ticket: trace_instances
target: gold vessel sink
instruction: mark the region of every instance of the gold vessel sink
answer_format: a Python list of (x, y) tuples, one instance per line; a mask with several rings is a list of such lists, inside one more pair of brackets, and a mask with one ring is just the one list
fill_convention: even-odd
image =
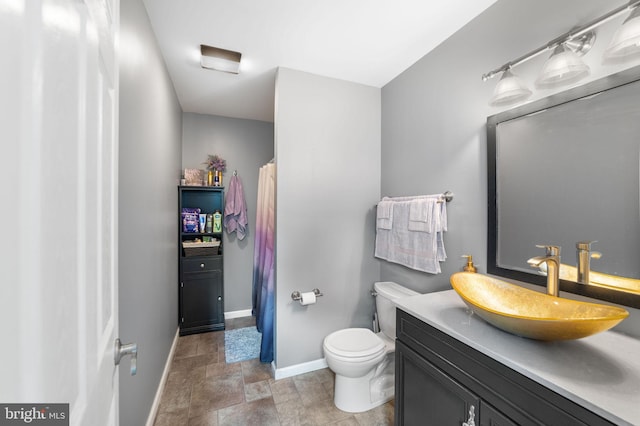
[(594, 303), (584, 302), (556, 297), (528, 289), (497, 279), (477, 273), (460, 272), (452, 274), (450, 281), (454, 289), (468, 306), (480, 317), (494, 326), (510, 333), (533, 339), (548, 341), (577, 339), (608, 330), (626, 318), (629, 314), (626, 310), (618, 307)]

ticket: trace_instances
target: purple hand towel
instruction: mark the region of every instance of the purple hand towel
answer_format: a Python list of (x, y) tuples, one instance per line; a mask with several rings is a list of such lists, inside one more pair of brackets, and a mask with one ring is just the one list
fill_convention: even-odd
[(233, 175), (230, 180), (229, 187), (225, 202), (225, 207), (224, 211), (223, 224), (228, 233), (237, 232), (237, 236), (239, 240), (243, 240), (246, 235), (248, 222), (247, 215), (247, 210), (243, 187), (241, 181), (237, 175)]

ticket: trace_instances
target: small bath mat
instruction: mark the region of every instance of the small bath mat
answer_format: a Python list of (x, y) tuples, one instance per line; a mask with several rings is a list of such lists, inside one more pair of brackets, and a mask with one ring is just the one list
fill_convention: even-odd
[(255, 326), (229, 330), (225, 330), (225, 355), (226, 363), (233, 363), (258, 358), (260, 353), (261, 339), (261, 333), (258, 332)]

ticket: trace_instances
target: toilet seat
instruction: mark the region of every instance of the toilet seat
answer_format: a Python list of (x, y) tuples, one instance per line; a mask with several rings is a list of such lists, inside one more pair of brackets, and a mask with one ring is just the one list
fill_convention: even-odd
[(336, 331), (327, 336), (324, 341), (324, 348), (333, 355), (346, 361), (357, 362), (377, 357), (381, 354), (386, 352), (386, 346), (384, 341), (369, 329), (363, 328), (349, 328)]

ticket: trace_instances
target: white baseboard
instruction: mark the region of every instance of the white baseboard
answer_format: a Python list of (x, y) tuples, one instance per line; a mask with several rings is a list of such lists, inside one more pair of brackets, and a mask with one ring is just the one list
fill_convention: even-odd
[(236, 318), (251, 316), (252, 314), (252, 309), (245, 309), (247, 310), (242, 310), (226, 312), (224, 313), (225, 319), (229, 319)]
[(179, 328), (178, 328), (175, 335), (169, 354), (166, 361), (164, 370), (155, 395), (148, 418), (145, 426), (153, 426), (158, 411), (162, 396), (163, 391), (169, 374), (171, 363), (173, 359), (179, 336)]
[(302, 374), (322, 369), (328, 367), (326, 360), (323, 358), (316, 360), (287, 367), (281, 368), (277, 368), (275, 362), (272, 362), (272, 369), (275, 380), (277, 380)]

